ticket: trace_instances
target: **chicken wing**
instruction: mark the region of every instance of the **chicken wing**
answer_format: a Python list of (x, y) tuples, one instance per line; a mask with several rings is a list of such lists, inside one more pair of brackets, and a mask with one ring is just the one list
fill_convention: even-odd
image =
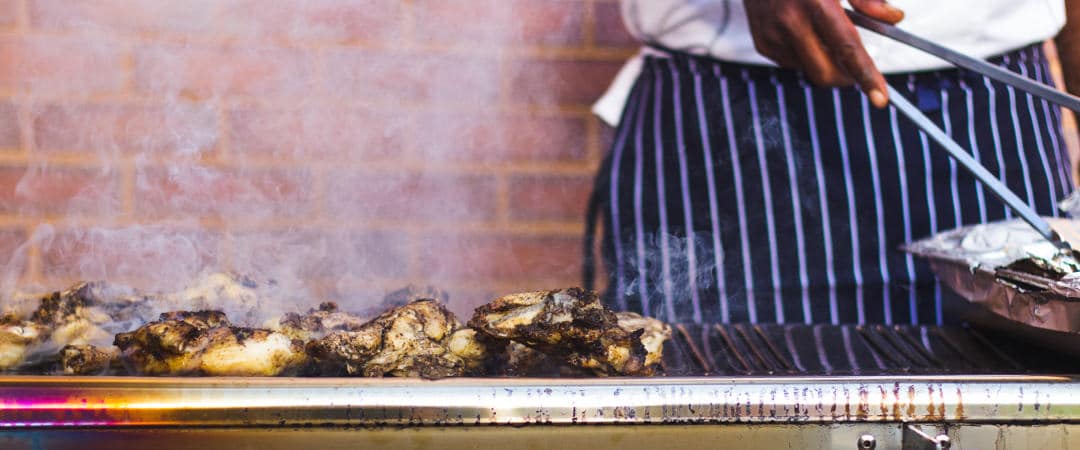
[(123, 362), (131, 372), (149, 375), (265, 376), (274, 376), (298, 372), (307, 362), (302, 343), (281, 333), (263, 329), (232, 327), (225, 314), (219, 311), (179, 312), (163, 313), (159, 320), (145, 325), (132, 332), (117, 334), (114, 343), (120, 350)]
[(337, 331), (307, 345), (308, 352), (316, 361), (322, 375), (347, 375), (372, 377), (389, 376), (420, 377), (432, 379), (476, 373), (481, 370), (487, 354), (486, 348), (477, 338), (475, 331), (463, 328), (459, 321), (444, 307), (434, 299), (417, 300), (384, 313), (354, 331)]
[(649, 353), (642, 341), (645, 329), (625, 330), (620, 326), (618, 316), (603, 305), (595, 293), (576, 288), (536, 292), (504, 296), (476, 309), (469, 326), (493, 337), (520, 343), (553, 357), (567, 365), (590, 370), (598, 375), (653, 375), (658, 359), (650, 364)]

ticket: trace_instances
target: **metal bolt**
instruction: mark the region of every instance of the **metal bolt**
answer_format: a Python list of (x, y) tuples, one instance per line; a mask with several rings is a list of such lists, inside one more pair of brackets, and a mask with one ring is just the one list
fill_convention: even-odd
[(876, 440), (874, 436), (869, 434), (864, 434), (859, 437), (857, 444), (857, 448), (863, 450), (871, 450), (876, 448)]
[(951, 448), (951, 440), (949, 436), (945, 434), (941, 434), (934, 438), (936, 443), (937, 448), (941, 450), (947, 450)]

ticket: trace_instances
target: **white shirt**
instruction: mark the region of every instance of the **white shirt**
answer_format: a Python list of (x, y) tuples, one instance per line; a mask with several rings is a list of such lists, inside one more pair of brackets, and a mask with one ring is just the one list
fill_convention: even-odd
[[(984, 58), (1048, 39), (1057, 34), (1065, 22), (1064, 0), (890, 0), (891, 4), (905, 11), (905, 18), (898, 27), (968, 55)], [(723, 60), (749, 64), (774, 65), (755, 51), (742, 0), (622, 0), (623, 21), (631, 33), (643, 41), (650, 41), (671, 48), (709, 56)], [(860, 29), (863, 42), (869, 54), (883, 73), (896, 73), (938, 69), (950, 67), (948, 63), (918, 50)], [(594, 111), (608, 123), (616, 123), (630, 89), (640, 70), (642, 60), (640, 55), (627, 64), (605, 96), (596, 104)]]

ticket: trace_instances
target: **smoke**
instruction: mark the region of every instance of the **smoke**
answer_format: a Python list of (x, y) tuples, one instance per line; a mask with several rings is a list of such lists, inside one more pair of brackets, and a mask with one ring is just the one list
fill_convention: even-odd
[[(20, 293), (60, 289), (77, 280), (106, 280), (153, 292), (176, 291), (212, 273), (227, 271), (274, 283), (258, 300), (267, 316), (286, 310), (304, 310), (325, 300), (336, 300), (349, 310), (377, 303), (383, 293), (408, 283), (455, 283), (474, 263), (448, 255), (432, 259), (423, 245), (433, 236), (513, 235), (515, 230), (498, 198), (507, 185), (507, 163), (500, 154), (515, 139), (497, 125), (507, 110), (522, 111), (513, 98), (548, 105), (549, 84), (524, 85), (530, 92), (508, 93), (509, 80), (519, 79), (516, 50), (533, 42), (520, 16), (527, 2), (486, 0), (461, 9), (455, 2), (320, 0), (306, 2), (117, 0), (77, 2), (30, 1), (14, 42), (17, 66), (0, 73), (11, 78), (23, 144), (0, 171), (1, 210), (22, 237), (11, 248), (0, 280), (5, 309), (13, 308)], [(488, 298), (451, 298), (459, 312)], [(563, 18), (568, 35), (579, 31), (577, 10)], [(471, 240), (439, 245), (471, 252)], [(538, 150), (549, 139), (542, 132), (529, 138)], [(528, 80), (544, 79), (534, 66)]]

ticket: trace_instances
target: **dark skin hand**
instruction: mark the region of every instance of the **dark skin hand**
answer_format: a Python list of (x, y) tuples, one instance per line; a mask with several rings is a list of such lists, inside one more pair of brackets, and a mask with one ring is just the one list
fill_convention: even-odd
[[(757, 51), (782, 67), (800, 70), (816, 85), (832, 87), (858, 85), (867, 95), (874, 106), (882, 108), (888, 105), (886, 81), (867, 53), (853, 23), (848, 19), (839, 0), (749, 0), (744, 3)], [(905, 13), (881, 0), (849, 0), (854, 9), (875, 19), (894, 24), (903, 19)]]

